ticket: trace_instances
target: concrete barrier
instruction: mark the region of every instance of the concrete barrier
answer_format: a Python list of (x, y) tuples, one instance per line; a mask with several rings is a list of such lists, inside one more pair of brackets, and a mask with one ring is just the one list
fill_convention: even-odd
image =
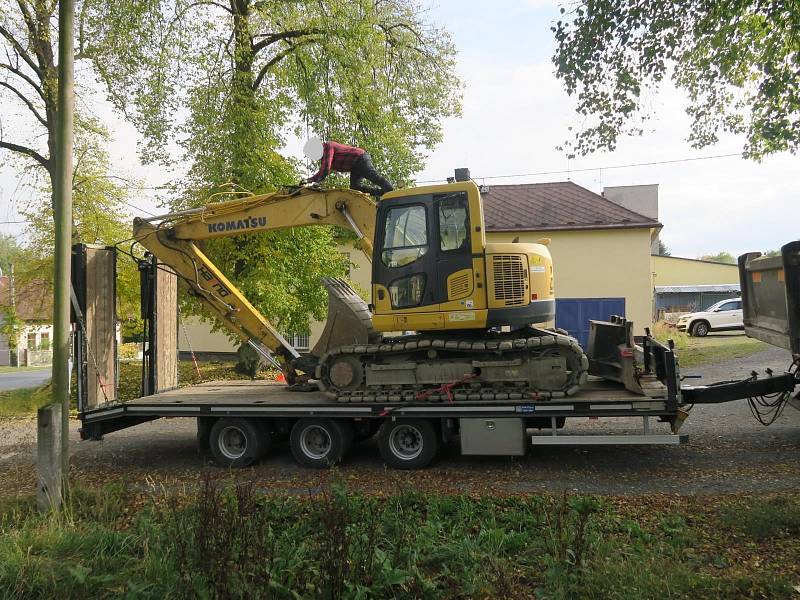
[(37, 506), (40, 512), (47, 512), (61, 507), (62, 493), (62, 479), (63, 475), (60, 455), (61, 443), (61, 422), (62, 406), (58, 404), (52, 404), (39, 409), (37, 415)]

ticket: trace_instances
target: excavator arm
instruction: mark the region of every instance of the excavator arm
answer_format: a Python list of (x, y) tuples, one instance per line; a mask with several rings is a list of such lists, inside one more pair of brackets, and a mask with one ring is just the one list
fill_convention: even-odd
[(376, 203), (370, 196), (353, 190), (328, 190), (312, 187), (293, 189), (227, 201), (210, 203), (203, 207), (143, 219), (135, 218), (133, 230), (134, 239), (174, 271), (189, 289), (189, 293), (198, 298), (221, 322), (238, 335), (241, 340), (252, 345), (262, 353), (267, 350), (274, 354), (287, 375), (295, 376), (293, 365), (300, 358), (298, 353), (240, 291), (212, 262), (199, 246), (200, 241), (312, 225), (337, 225), (353, 231), (359, 237), (361, 249), (371, 261), (375, 225)]

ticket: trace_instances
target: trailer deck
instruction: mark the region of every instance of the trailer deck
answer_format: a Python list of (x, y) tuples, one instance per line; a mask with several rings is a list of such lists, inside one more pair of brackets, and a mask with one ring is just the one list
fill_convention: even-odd
[(289, 390), (284, 384), (266, 381), (215, 381), (175, 389), (125, 402), (109, 404), (81, 413), (80, 417), (88, 431), (93, 425), (99, 425), (100, 433), (119, 429), (120, 419), (140, 417), (213, 416), (300, 417), (317, 416), (361, 418), (424, 414), (430, 417), (479, 416), (619, 416), (625, 414), (658, 416), (675, 413), (668, 407), (666, 387), (655, 381), (650, 387), (652, 396), (642, 396), (629, 391), (619, 384), (594, 377), (574, 396), (561, 399), (535, 401), (530, 399), (488, 402), (474, 401), (395, 403), (341, 403), (322, 392), (298, 392)]

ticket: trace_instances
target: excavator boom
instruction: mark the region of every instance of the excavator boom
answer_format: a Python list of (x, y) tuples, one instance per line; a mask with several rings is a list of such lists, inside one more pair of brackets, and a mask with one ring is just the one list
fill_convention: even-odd
[[(374, 235), (376, 204), (370, 196), (353, 190), (327, 190), (316, 188), (297, 188), (222, 202), (210, 203), (203, 207), (141, 219), (134, 219), (134, 239), (172, 269), (187, 286), (190, 293), (202, 301), (207, 308), (243, 341), (274, 353), (283, 367), (291, 372), (290, 362), (299, 358), (299, 354), (223, 273), (209, 259), (197, 243), (206, 240), (310, 225), (336, 225), (353, 231), (359, 237), (362, 250), (371, 261)], [(346, 283), (338, 281), (334, 289), (348, 287)]]

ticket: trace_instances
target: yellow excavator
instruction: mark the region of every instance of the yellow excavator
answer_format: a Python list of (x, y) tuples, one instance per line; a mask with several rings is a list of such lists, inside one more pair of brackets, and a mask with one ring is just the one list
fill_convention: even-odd
[[(555, 313), (553, 266), (546, 239), (535, 243), (487, 243), (480, 190), (472, 181), (394, 190), (378, 200), (355, 190), (301, 187), (221, 202), (212, 202), (202, 207), (134, 221), (134, 239), (175, 272), (191, 294), (197, 297), (221, 322), (279, 367), (291, 385), (319, 388), (346, 402), (444, 400), (509, 400), (527, 398), (558, 398), (574, 394), (587, 379), (589, 362), (576, 340), (553, 329)], [(321, 338), (309, 354), (301, 356), (203, 252), (202, 241), (312, 225), (339, 226), (353, 231), (372, 265), (371, 305), (366, 303), (343, 279), (324, 280), (329, 293), (329, 313)]]

